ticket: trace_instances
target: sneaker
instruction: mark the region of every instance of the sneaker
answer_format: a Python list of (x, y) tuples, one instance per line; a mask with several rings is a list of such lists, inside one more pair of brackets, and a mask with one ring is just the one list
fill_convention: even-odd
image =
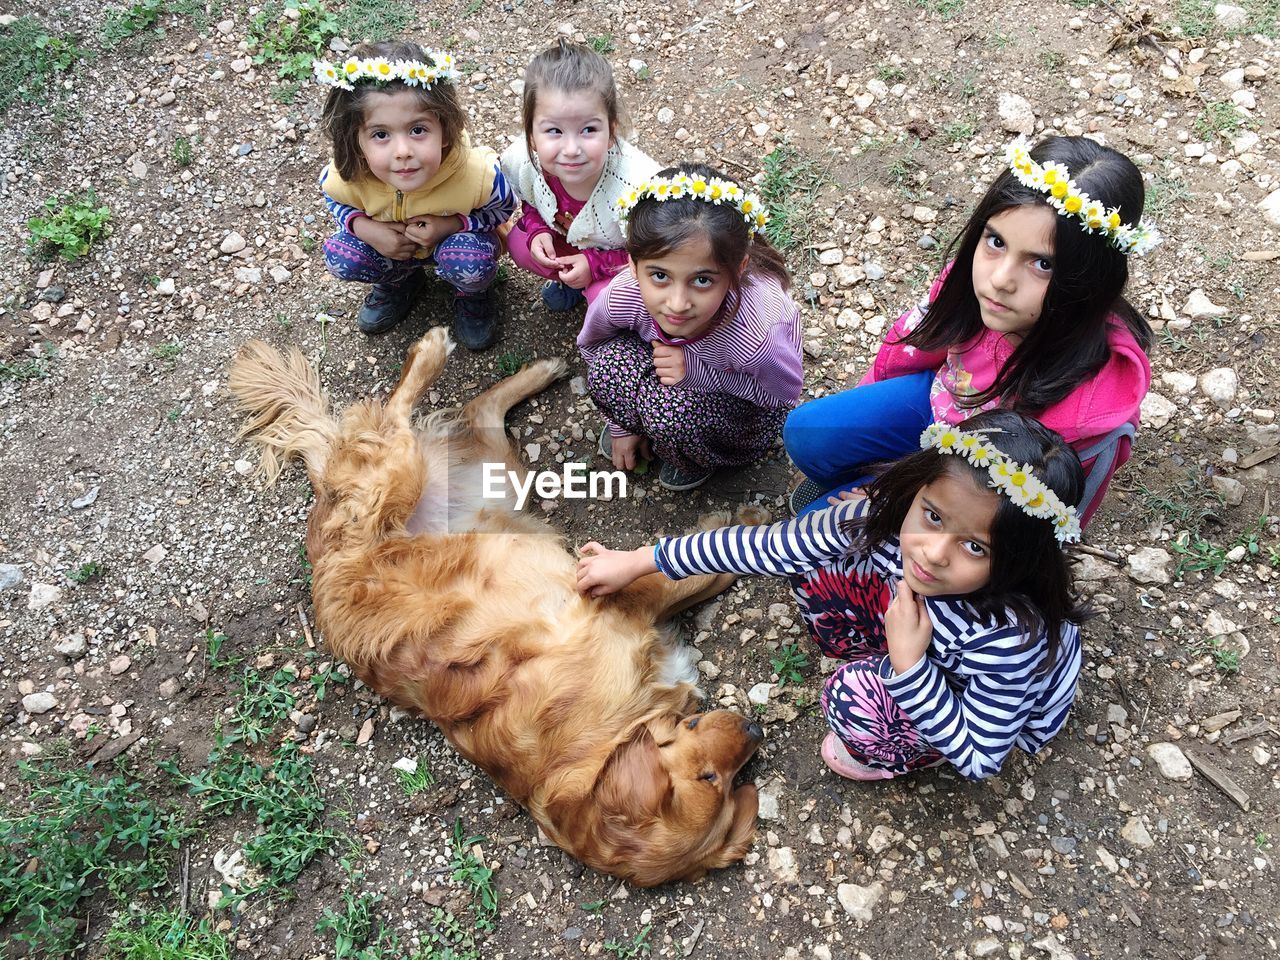
[(544, 303), (551, 312), (566, 312), (573, 309), (585, 300), (583, 292), (558, 281), (549, 280), (541, 287), (541, 296)]
[(376, 335), (389, 331), (407, 317), (416, 303), (426, 283), (426, 278), (422, 269), (415, 269), (402, 279), (389, 283), (384, 282), (373, 285), (358, 313), (357, 324), (360, 331), (368, 335)]
[(496, 298), (492, 288), (473, 294), (459, 294), (455, 296), (453, 330), (459, 342), (471, 350), (482, 350), (492, 345), (497, 339), (497, 319)]
[(833, 731), (823, 739), (821, 750), (822, 759), (830, 769), (844, 778), (860, 781), (874, 781), (894, 778), (897, 774), (885, 769), (868, 766), (854, 759), (846, 747)]
[(696, 467), (691, 471), (683, 471), (671, 464), (664, 462), (661, 467), (658, 480), (659, 484), (667, 489), (675, 491), (684, 491), (693, 489), (705, 483), (711, 476), (714, 471), (710, 468)]
[(788, 498), (788, 504), (790, 515), (794, 518), (805, 508), (810, 505), (820, 497), (824, 491), (822, 487), (808, 478), (803, 478), (791, 491)]

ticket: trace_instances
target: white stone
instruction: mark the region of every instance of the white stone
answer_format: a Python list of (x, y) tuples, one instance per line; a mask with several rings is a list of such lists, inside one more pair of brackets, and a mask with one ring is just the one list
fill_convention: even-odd
[(1251, 111), (1257, 108), (1256, 95), (1250, 90), (1238, 90), (1231, 94), (1231, 100), (1232, 104), (1247, 111)]
[(270, 268), (268, 272), (272, 279), (276, 283), (282, 283), (290, 279), (291, 273), (287, 268), (281, 265), (275, 265)]
[(1200, 376), (1198, 383), (1201, 392), (1216, 403), (1223, 405), (1229, 405), (1235, 398), (1239, 386), (1237, 373), (1230, 368), (1223, 367), (1210, 370)]
[(1244, 68), (1234, 68), (1226, 72), (1219, 77), (1219, 81), (1224, 87), (1230, 91), (1238, 90), (1243, 88), (1245, 80)]
[(40, 583), (32, 583), (28, 601), (28, 611), (38, 611), (46, 608), (60, 600), (63, 593), (62, 588), (56, 585)]
[(1001, 950), (1001, 941), (997, 938), (993, 936), (988, 936), (975, 941), (970, 945), (969, 954), (976, 958), (984, 958), (992, 956)]
[(669, 125), (675, 119), (675, 113), (673, 109), (669, 107), (662, 107), (657, 112), (657, 119), (660, 124)]
[(1220, 317), (1226, 315), (1228, 310), (1211, 302), (1203, 289), (1197, 288), (1190, 293), (1182, 312), (1191, 318)]
[(232, 231), (222, 240), (219, 250), (224, 254), (234, 254), (244, 249), (247, 244), (245, 240), (239, 233)]
[(844, 252), (839, 248), (833, 248), (819, 252), (818, 260), (821, 265), (828, 266), (834, 266), (840, 264), (844, 258)]
[(1095, 583), (1110, 579), (1116, 575), (1117, 571), (1115, 566), (1100, 558), (1085, 554), (1079, 554), (1072, 565), (1075, 581), (1083, 583)]
[(160, 563), (167, 555), (167, 550), (162, 544), (157, 544), (143, 554), (143, 559), (152, 564)]
[(1168, 552), (1159, 547), (1145, 547), (1137, 550), (1128, 558), (1128, 574), (1135, 582), (1145, 584), (1165, 584), (1171, 582), (1168, 566), (1172, 558)]
[(392, 768), (405, 774), (412, 775), (417, 772), (418, 766), (416, 759), (406, 757), (402, 757), (393, 763)]
[(859, 266), (841, 263), (835, 266), (833, 270), (834, 279), (837, 285), (843, 287), (850, 287), (865, 279), (865, 271)]
[(1213, 9), (1215, 19), (1219, 25), (1228, 30), (1241, 30), (1246, 27), (1249, 19), (1248, 11), (1244, 8), (1233, 4), (1216, 4)]
[(1168, 371), (1161, 374), (1160, 379), (1161, 383), (1167, 386), (1175, 393), (1182, 396), (1189, 395), (1196, 387), (1196, 376), (1180, 371)]
[(12, 588), (21, 583), (22, 579), (22, 572), (20, 567), (14, 564), (0, 564), (0, 590), (4, 590)]
[(1243, 501), (1245, 490), (1244, 485), (1236, 478), (1219, 475), (1214, 475), (1211, 479), (1211, 486), (1223, 499), (1224, 503), (1229, 506), (1239, 506)]
[(1008, 132), (1017, 133), (1029, 136), (1034, 132), (1035, 124), (1035, 114), (1030, 102), (1019, 94), (1006, 91), (999, 94), (998, 103), (998, 113), (1002, 128)]
[(1265, 198), (1259, 202), (1258, 209), (1262, 212), (1264, 217), (1273, 225), (1280, 226), (1280, 189), (1275, 189)]
[(1238, 156), (1249, 153), (1257, 146), (1260, 141), (1260, 135), (1253, 131), (1247, 130), (1241, 132), (1232, 138), (1232, 148), (1234, 153)]
[(793, 851), (790, 847), (776, 847), (768, 849), (767, 860), (770, 871), (779, 882), (788, 883), (797, 882), (799, 878), (799, 867), (795, 859)]
[(64, 656), (71, 658), (76, 658), (84, 654), (87, 648), (86, 638), (83, 633), (77, 632), (65, 635), (55, 646), (55, 650)]
[(1149, 392), (1142, 401), (1140, 407), (1140, 422), (1143, 427), (1154, 429), (1160, 429), (1167, 425), (1178, 412), (1178, 408), (1174, 403), (1157, 393)]
[(52, 694), (45, 692), (38, 692), (22, 697), (22, 706), (24, 711), (30, 714), (44, 714), (58, 705), (58, 701)]
[(871, 831), (866, 844), (873, 854), (879, 855), (903, 838), (903, 834), (884, 824), (879, 824)]
[(260, 268), (254, 267), (236, 267), (234, 271), (234, 275), (237, 282), (252, 284), (260, 284), (262, 280), (262, 272)]
[(176, 281), (172, 278), (164, 278), (158, 282), (155, 289), (158, 295), (165, 296), (174, 296), (176, 293)]
[(885, 893), (883, 884), (877, 881), (868, 886), (862, 886), (850, 883), (839, 884), (837, 888), (837, 896), (840, 903), (847, 913), (862, 922), (870, 922), (873, 916), (873, 909)]
[(775, 686), (774, 684), (762, 682), (754, 685), (748, 692), (748, 700), (752, 703), (758, 705), (764, 705), (768, 703), (771, 693)]
[(648, 66), (644, 61), (637, 58), (633, 58), (628, 61), (628, 66), (637, 76), (648, 71)]
[(1143, 823), (1136, 817), (1130, 817), (1121, 830), (1121, 836), (1135, 846), (1144, 849), (1148, 849), (1154, 845), (1154, 841)]
[(762, 787), (758, 792), (758, 816), (765, 820), (779, 820), (781, 816), (779, 800), (777, 795), (773, 788), (766, 789)]
[(770, 129), (769, 124), (766, 122), (761, 121), (752, 125), (752, 132), (758, 137), (763, 137), (767, 135)]
[(1162, 775), (1170, 780), (1183, 781), (1190, 780), (1193, 775), (1193, 768), (1180, 748), (1172, 743), (1159, 742), (1151, 744), (1147, 748), (1147, 753), (1157, 765)]

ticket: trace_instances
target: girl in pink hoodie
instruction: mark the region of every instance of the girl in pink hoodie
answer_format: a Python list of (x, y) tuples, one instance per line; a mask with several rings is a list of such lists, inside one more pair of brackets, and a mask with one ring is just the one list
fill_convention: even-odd
[(1050, 137), (1032, 149), (1020, 140), (1006, 149), (1006, 168), (980, 201), (953, 247), (953, 259), (931, 287), (925, 300), (902, 315), (888, 333), (869, 372), (857, 388), (802, 404), (789, 415), (784, 431), (785, 448), (806, 479), (791, 493), (794, 512), (825, 508), (825, 493), (862, 485), (872, 463), (896, 459), (912, 449), (922, 429), (935, 419), (955, 424), (980, 411), (1002, 406), (1031, 416), (1062, 435), (1084, 460), (1087, 480), (1080, 511), (1086, 523), (1101, 502), (1112, 473), (1129, 458), (1142, 400), (1150, 385), (1151, 326), (1121, 295), (1128, 278), (1128, 257), (1144, 254), (1160, 241), (1155, 229), (1140, 221), (1144, 200), (1142, 175), (1126, 156), (1083, 137)]

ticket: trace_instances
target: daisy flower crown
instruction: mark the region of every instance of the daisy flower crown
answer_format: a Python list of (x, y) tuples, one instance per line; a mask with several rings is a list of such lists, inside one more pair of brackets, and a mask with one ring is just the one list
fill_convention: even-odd
[(663, 201), (690, 198), (717, 205), (728, 205), (736, 208), (754, 233), (763, 234), (770, 218), (758, 195), (744, 191), (738, 184), (715, 177), (704, 177), (681, 172), (669, 177), (656, 177), (645, 181), (616, 201), (619, 218), (625, 223), (636, 204), (645, 199)]
[(353, 57), (339, 63), (316, 59), (313, 63), (313, 71), (316, 81), (322, 85), (336, 87), (348, 91), (353, 90), (356, 84), (366, 82), (385, 83), (400, 82), (412, 87), (428, 88), (440, 82), (456, 82), (458, 75), (453, 56), (447, 53), (427, 51), (427, 62), (412, 60), (394, 60), (383, 57), (361, 58)]
[(1145, 220), (1131, 226), (1123, 222), (1118, 208), (1106, 208), (1104, 204), (1090, 197), (1075, 184), (1065, 166), (1055, 162), (1039, 163), (1031, 158), (1029, 145), (1021, 136), (1006, 148), (1005, 158), (1013, 174), (1024, 186), (1048, 195), (1048, 201), (1060, 215), (1077, 220), (1086, 233), (1101, 233), (1121, 254), (1142, 256), (1161, 242), (1162, 237), (1154, 225)]
[(920, 449), (936, 449), (939, 453), (961, 456), (972, 466), (989, 474), (988, 485), (1014, 502), (1021, 510), (1034, 518), (1048, 520), (1053, 524), (1055, 537), (1060, 544), (1079, 542), (1081, 538), (1081, 526), (1075, 507), (1064, 504), (1057, 494), (1042, 481), (1034, 476), (1032, 467), (1007, 458), (983, 433), (958, 430), (946, 423), (933, 423), (921, 434)]

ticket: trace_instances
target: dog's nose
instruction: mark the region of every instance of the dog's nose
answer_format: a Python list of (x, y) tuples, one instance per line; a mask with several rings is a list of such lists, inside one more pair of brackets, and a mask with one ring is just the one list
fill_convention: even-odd
[(747, 736), (752, 739), (758, 741), (763, 740), (764, 736), (764, 732), (762, 726), (757, 722), (751, 721), (746, 723), (744, 729)]

